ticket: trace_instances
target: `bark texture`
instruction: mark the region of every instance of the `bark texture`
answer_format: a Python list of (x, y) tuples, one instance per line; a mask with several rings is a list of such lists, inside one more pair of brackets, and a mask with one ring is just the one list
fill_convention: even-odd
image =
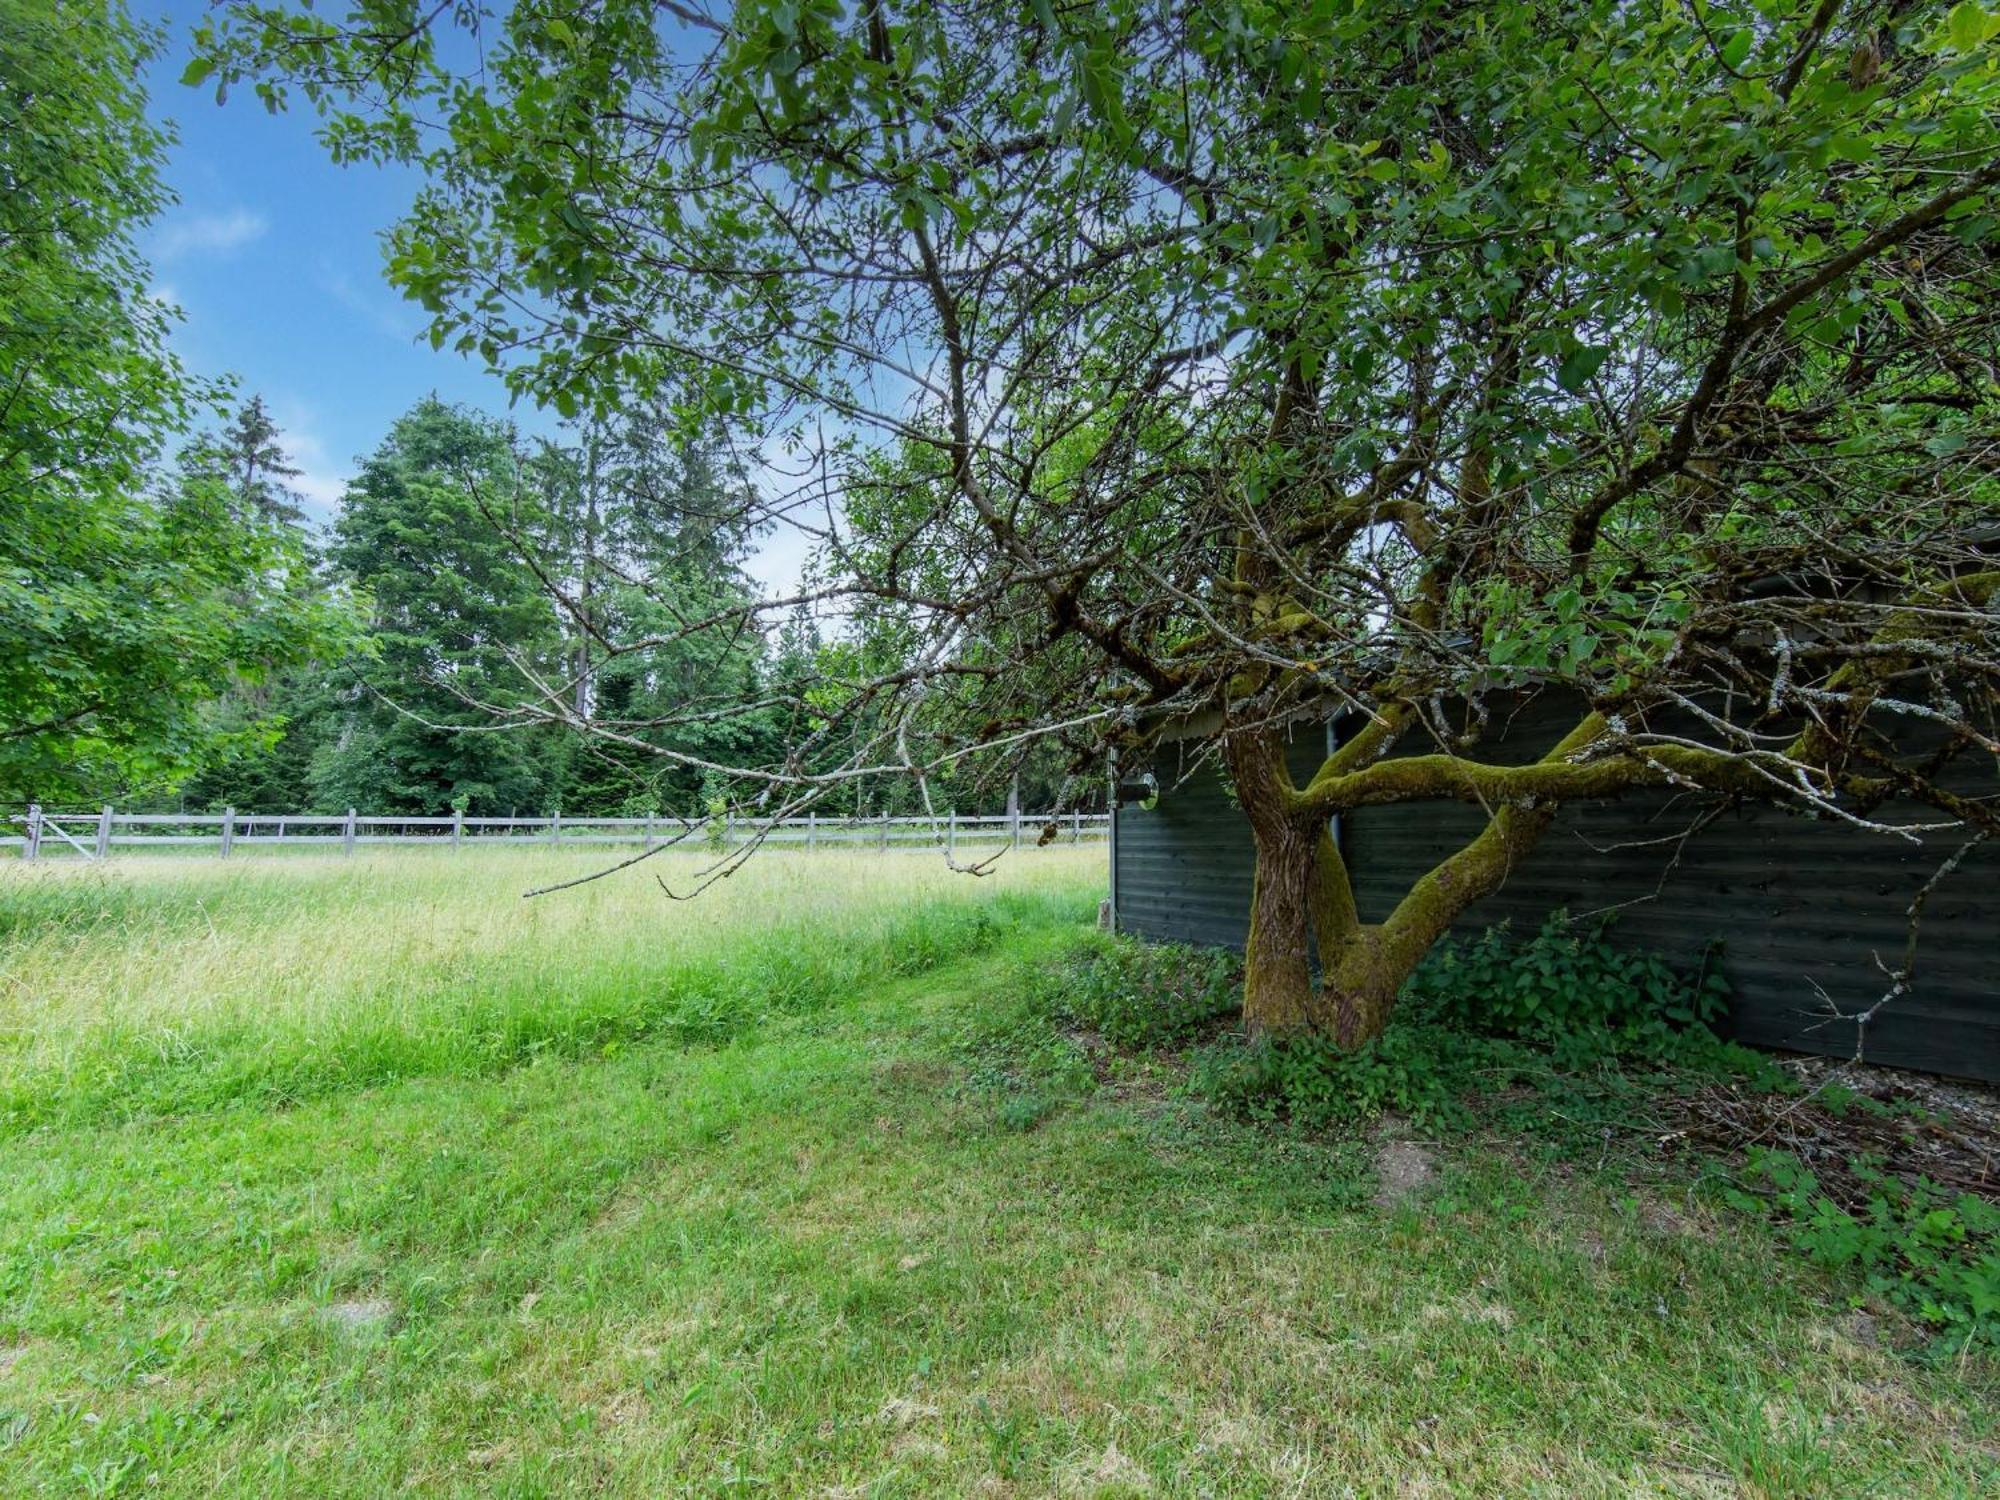
[(1295, 793), (1284, 760), (1282, 742), (1273, 734), (1239, 737), (1230, 744), (1230, 763), (1240, 801), (1251, 824), (1256, 860), (1245, 966), (1244, 1023), (1252, 1033), (1293, 1032), (1320, 1028), (1311, 973), (1310, 932), (1314, 845), (1309, 822), (1294, 810)]

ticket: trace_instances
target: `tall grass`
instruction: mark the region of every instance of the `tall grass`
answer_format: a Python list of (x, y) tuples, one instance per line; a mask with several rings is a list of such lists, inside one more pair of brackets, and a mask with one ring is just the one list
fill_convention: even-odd
[(152, 1115), (249, 1100), (277, 1103), (421, 1073), (486, 1073), (539, 1056), (610, 1052), (644, 1035), (719, 1042), (770, 1016), (812, 1011), (869, 982), (979, 951), (1013, 929), (1084, 920), (1103, 887), (1103, 850), (1025, 852), (982, 881), (951, 874), (933, 857), (892, 854), (766, 854), (692, 901), (670, 901), (652, 875), (678, 889), (688, 884), (698, 857), (663, 855), (637, 870), (527, 902), (523, 890), (586, 873), (603, 857), (584, 851), (387, 851), (344, 860), (148, 859), (87, 866), (0, 867), (0, 1127)]

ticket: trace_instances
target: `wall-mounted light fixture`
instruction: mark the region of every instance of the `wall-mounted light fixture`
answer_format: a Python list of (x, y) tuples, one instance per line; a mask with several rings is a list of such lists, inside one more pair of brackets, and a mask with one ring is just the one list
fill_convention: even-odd
[(1135, 778), (1121, 779), (1116, 786), (1116, 802), (1121, 806), (1136, 804), (1143, 810), (1151, 810), (1158, 804), (1159, 788), (1156, 776), (1149, 771)]

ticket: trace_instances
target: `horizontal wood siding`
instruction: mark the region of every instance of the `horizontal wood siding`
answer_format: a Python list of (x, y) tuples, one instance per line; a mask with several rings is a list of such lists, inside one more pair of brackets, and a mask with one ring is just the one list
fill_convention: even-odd
[[(1176, 746), (1166, 746), (1152, 768), (1162, 790), (1156, 807), (1150, 810), (1127, 804), (1114, 812), (1113, 837), (1116, 841), (1114, 903), (1119, 929), (1149, 939), (1241, 948), (1246, 938), (1255, 859), (1247, 824), (1213, 763), (1198, 766)], [(1326, 743), (1324, 726), (1303, 726), (1293, 737), (1290, 756), (1295, 777), (1308, 775), (1323, 761)]]
[[(1853, 1024), (1829, 1019), (1830, 1008), (1850, 1015), (1878, 999), (1888, 982), (1875, 959), (1892, 968), (1903, 960), (1909, 901), (1957, 843), (1951, 834), (1930, 834), (1922, 845), (1763, 807), (1723, 810), (1707, 826), (1681, 840), (1702, 809), (1688, 795), (1648, 792), (1567, 810), (1502, 889), (1467, 912), (1461, 931), (1504, 921), (1529, 933), (1556, 907), (1578, 916), (1609, 914), (1613, 941), (1664, 952), (1686, 965), (1716, 961), (1736, 992), (1729, 1027), (1745, 1043), (1849, 1057), (1857, 1043)], [(1867, 1032), (1865, 1055), (1870, 1061), (2000, 1081), (2000, 936), (1994, 921), (2000, 849), (1976, 849), (1925, 905), (1914, 990), (1883, 1009)], [(1251, 861), (1248, 827), (1213, 775), (1203, 774), (1173, 789), (1166, 774), (1157, 810), (1120, 809), (1116, 825), (1120, 926), (1147, 937), (1241, 947), (1246, 927)], [(1343, 821), (1342, 835), (1364, 920), (1381, 920), (1421, 874), (1479, 830), (1484, 816), (1475, 808), (1446, 803), (1361, 809)], [(1567, 728), (1560, 703), (1530, 704), (1508, 728), (1509, 759), (1523, 758)]]

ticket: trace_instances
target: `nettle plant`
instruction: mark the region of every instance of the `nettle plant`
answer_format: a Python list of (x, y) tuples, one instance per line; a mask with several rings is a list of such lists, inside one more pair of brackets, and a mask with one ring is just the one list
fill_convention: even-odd
[[(762, 464), (731, 525), (806, 527), (818, 550), (803, 588), (591, 643), (605, 661), (701, 631), (760, 632), (803, 610), (841, 641), (793, 684), (799, 730), (782, 757), (723, 768), (749, 811), (786, 814), (860, 778), (931, 779), (1059, 748), (1081, 779), (1171, 722), (1227, 767), (1257, 849), (1243, 1012), (1253, 1030), (1318, 1032), (1351, 1049), (1381, 1032), (1401, 985), (1462, 910), (1498, 885), (1566, 804), (1653, 787), (1776, 803), (1830, 822), (1883, 827), (1893, 798), (1949, 848), (1997, 825), (1990, 805), (1950, 788), (1993, 757), (1999, 356), (2000, 18), (1980, 5), (1753, 1), (1292, 6), (1250, 0), (646, 2), (555, 0), (507, 12), (362, 0), (346, 12), (230, 4), (205, 29), (191, 75), (318, 107), (336, 155), (414, 162), (429, 182), (389, 245), (389, 277), (432, 313), (433, 331), (563, 412), (654, 402), (696, 432), (726, 420)], [(1476, 804), (1490, 816), (1378, 922), (1362, 921), (1327, 819), (1359, 807), (1432, 798)], [(1575, 723), (1539, 760), (1506, 764), (1479, 726), (1485, 696), (1536, 679), (1574, 694)], [(637, 748), (672, 721), (590, 718), (554, 683), (508, 715), (573, 724)], [(1285, 725), (1338, 706), (1357, 727), (1303, 780), (1285, 766)]]
[(1952, 1193), (1923, 1178), (1907, 1182), (1882, 1170), (1880, 1162), (1863, 1157), (1847, 1164), (1860, 1199), (1843, 1204), (1825, 1192), (1814, 1174), (1791, 1153), (1753, 1147), (1743, 1177), (1750, 1191), (1732, 1187), (1729, 1197), (1744, 1209), (1780, 1211), (1788, 1237), (1818, 1265), (1859, 1273), (1871, 1291), (1905, 1309), (1934, 1329), (1948, 1348), (2000, 1340), (2000, 1208), (1971, 1193)]
[(1726, 1013), (1730, 990), (1719, 969), (1706, 961), (1687, 972), (1656, 952), (1615, 944), (1609, 922), (1577, 923), (1558, 911), (1534, 934), (1522, 941), (1503, 923), (1472, 936), (1442, 940), (1417, 967), (1401, 999), (1426, 1019), (1464, 1030), (1530, 1039), (1561, 1052), (1581, 1050), (1585, 1056), (1670, 1057), (1714, 1038), (1709, 1029)]

